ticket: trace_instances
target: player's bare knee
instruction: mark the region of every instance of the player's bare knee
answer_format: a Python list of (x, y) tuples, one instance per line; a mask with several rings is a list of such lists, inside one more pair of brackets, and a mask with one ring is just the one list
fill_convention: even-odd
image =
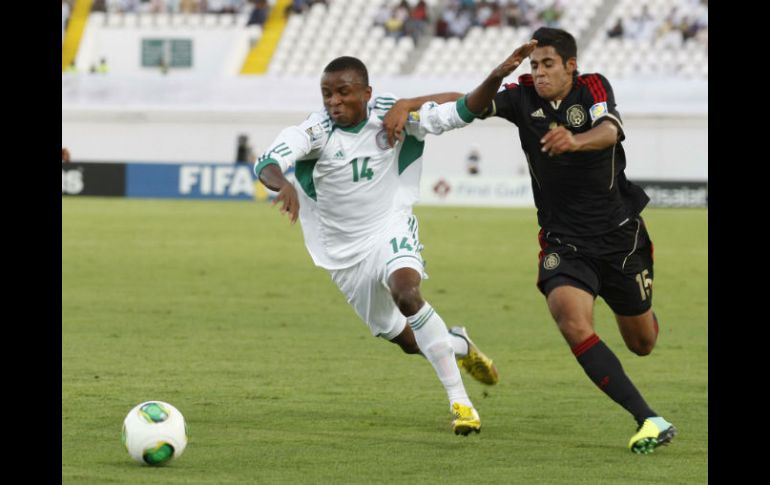
[(635, 354), (639, 356), (646, 356), (650, 354), (654, 348), (655, 344), (655, 340), (643, 339), (639, 339), (632, 342), (627, 342), (627, 347)]
[(569, 317), (563, 317), (556, 320), (558, 326), (562, 334), (571, 342), (579, 343), (590, 337), (594, 332), (590, 322), (584, 321), (585, 320)]
[(400, 311), (405, 316), (410, 316), (416, 314), (424, 304), (424, 300), (422, 298), (418, 287), (401, 287), (397, 288), (393, 288), (391, 292), (393, 299)]

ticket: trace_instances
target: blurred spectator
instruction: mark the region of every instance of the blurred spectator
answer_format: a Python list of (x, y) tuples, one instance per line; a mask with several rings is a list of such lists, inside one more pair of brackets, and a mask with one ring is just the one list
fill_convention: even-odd
[(181, 5), (180, 0), (165, 0), (165, 11), (168, 13), (179, 13), (180, 11), (180, 7)]
[(420, 0), (415, 6), (411, 14), (414, 19), (419, 21), (428, 22), (428, 7), (425, 0)]
[(489, 3), (491, 9), (490, 13), (485, 20), (482, 25), (485, 27), (492, 27), (499, 26), (503, 24), (503, 16), (502, 9), (497, 2)]
[(75, 74), (78, 72), (74, 58), (69, 65), (65, 70), (65, 72)]
[(426, 3), (424, 0), (420, 0), (411, 11), (404, 24), (404, 33), (412, 38), (415, 43), (416, 44), (420, 36), (423, 34), (428, 23), (428, 8)]
[(204, 4), (207, 13), (224, 13), (226, 1), (224, 0), (207, 0)]
[(225, 0), (224, 5), (222, 9), (222, 13), (226, 13), (235, 14), (240, 13), (243, 9), (245, 2), (244, 0)]
[(256, 25), (263, 26), (267, 19), (268, 13), (269, 8), (266, 0), (256, 0), (252, 11), (248, 20), (247, 25)]
[(153, 5), (152, 4), (152, 0), (139, 0), (138, 5), (136, 12), (137, 12), (141, 14), (146, 14), (150, 13)]
[(483, 0), (476, 6), (475, 13), (475, 19), (474, 24), (479, 25), (484, 25), (492, 13), (492, 7), (489, 1)]
[(109, 72), (109, 68), (105, 57), (101, 57), (99, 64), (95, 67), (95, 72), (99, 74), (106, 74)]
[(648, 6), (644, 4), (639, 15), (632, 16), (629, 22), (629, 27), (627, 32), (625, 32), (625, 37), (649, 41), (653, 39), (656, 26), (656, 20), (649, 11)]
[(464, 37), (469, 27), (465, 25), (470, 18), (470, 25), (480, 26), (484, 28), (490, 27), (507, 26), (518, 27), (531, 25), (537, 22), (557, 26), (564, 9), (558, 0), (541, 11), (536, 10), (527, 0), (449, 0), (449, 4), (444, 10), (441, 18), (436, 24), (436, 35), (444, 37)]
[(180, 0), (180, 13), (198, 13), (200, 8), (200, 0)]
[(678, 28), (682, 35), (682, 40), (685, 42), (692, 38), (697, 34), (698, 30), (698, 23), (694, 21), (690, 22), (689, 17), (684, 16)]
[(463, 38), (469, 29), (473, 24), (473, 13), (471, 9), (462, 8), (448, 23), (448, 32), (449, 36)]
[(480, 151), (478, 145), (473, 144), (471, 149), (466, 158), (466, 162), (467, 170), (469, 175), (478, 175), (480, 171), (480, 164), (481, 158)]
[(64, 163), (68, 163), (71, 161), (71, 157), (69, 152), (67, 148), (62, 147), (62, 162)]
[(293, 13), (300, 14), (304, 13), (317, 3), (320, 3), (328, 7), (328, 3), (327, 0), (292, 0), (292, 4), (286, 7), (285, 14), (287, 16)]
[(308, 5), (307, 0), (292, 0), (291, 5), (286, 8), (285, 15), (287, 16), (293, 13), (298, 14), (302, 14), (308, 9)]
[(249, 142), (248, 135), (244, 134), (240, 134), (237, 138), (237, 148), (235, 162), (236, 164), (241, 163), (247, 163), (252, 164), (256, 161), (256, 157), (252, 147)]
[(669, 25), (678, 25), (681, 19), (681, 15), (678, 11), (678, 6), (674, 5), (665, 19), (667, 21), (671, 24)]
[(165, 0), (149, 0), (146, 10), (148, 13), (155, 14), (163, 12), (165, 3)]
[(407, 21), (410, 17), (411, 12), (411, 8), (406, 0), (402, 0), (391, 12), (390, 18), (385, 23), (386, 34), (390, 37), (399, 38), (403, 36), (405, 32), (405, 26)]
[(534, 24), (537, 18), (538, 14), (535, 8), (530, 4), (528, 0), (518, 0), (518, 6), (521, 13), (522, 25), (528, 26)]
[(624, 29), (622, 19), (618, 18), (615, 24), (611, 29), (607, 31), (608, 38), (622, 38), (624, 34)]
[(551, 5), (547, 6), (544, 10), (540, 12), (540, 18), (543, 22), (545, 26), (553, 28), (559, 28), (560, 26), (559, 21), (563, 14), (564, 10), (559, 0), (555, 0)]
[(681, 47), (682, 41), (682, 31), (679, 29), (682, 21), (682, 16), (679, 14), (677, 6), (673, 6), (670, 12), (664, 19), (656, 31), (657, 38), (661, 45), (668, 48), (677, 48)]
[(696, 16), (695, 22), (697, 26), (697, 32), (695, 35), (695, 41), (703, 45), (708, 50), (708, 2), (704, 0), (696, 7), (694, 15)]
[(506, 24), (513, 27), (518, 27), (524, 25), (524, 19), (522, 11), (519, 5), (520, 2), (517, 0), (508, 0), (508, 1), (504, 10), (504, 15)]
[(448, 22), (450, 18), (454, 17), (456, 14), (453, 9), (450, 7), (445, 9), (442, 13), (440, 18), (436, 21), (435, 30), (435, 35), (438, 37), (446, 38), (449, 36), (448, 31)]
[(391, 17), (390, 9), (386, 3), (382, 3), (375, 14), (374, 19), (374, 26), (380, 26), (385, 27), (386, 22)]
[[(100, 11), (112, 13), (147, 13), (151, 14), (164, 13), (176, 14), (217, 13), (223, 13), (238, 14), (246, 11), (247, 0), (94, 0), (92, 11)], [(307, 3), (307, 0), (302, 0), (301, 3)]]

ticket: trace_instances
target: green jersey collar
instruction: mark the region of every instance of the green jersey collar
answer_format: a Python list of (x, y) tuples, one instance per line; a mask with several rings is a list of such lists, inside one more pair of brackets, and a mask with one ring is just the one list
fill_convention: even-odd
[(368, 109), (366, 118), (357, 125), (351, 127), (347, 127), (335, 126), (343, 131), (350, 133), (357, 134), (361, 131), (368, 121), (370, 115), (371, 109)]

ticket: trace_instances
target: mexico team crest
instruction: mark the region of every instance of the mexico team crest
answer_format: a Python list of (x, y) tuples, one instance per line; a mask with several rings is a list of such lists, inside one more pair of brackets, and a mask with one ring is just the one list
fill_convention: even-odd
[(388, 141), (387, 134), (386, 130), (382, 129), (377, 133), (375, 138), (376, 144), (381, 150), (386, 150), (390, 148)]
[(543, 265), (544, 269), (548, 270), (552, 270), (558, 267), (560, 263), (560, 259), (558, 253), (550, 253), (544, 260)]
[(577, 128), (585, 124), (587, 120), (587, 115), (584, 109), (581, 105), (577, 104), (568, 108), (566, 114), (568, 124), (573, 127)]

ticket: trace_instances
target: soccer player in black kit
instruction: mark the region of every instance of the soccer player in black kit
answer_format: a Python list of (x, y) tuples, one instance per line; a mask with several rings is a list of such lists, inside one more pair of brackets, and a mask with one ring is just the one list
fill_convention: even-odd
[[(624, 172), (626, 161), (621, 141), (625, 139), (621, 117), (616, 109), (612, 87), (602, 74), (579, 75), (577, 69), (577, 49), (574, 37), (566, 31), (543, 27), (534, 32), (532, 40), (519, 48), (490, 74), (487, 79), (466, 97), (466, 107), (480, 118), (495, 116), (507, 119), (517, 125), (522, 146), (529, 165), (535, 203), (538, 211), (540, 253), (537, 286), (545, 296), (549, 310), (578, 362), (598, 388), (629, 412), (639, 425), (627, 446), (635, 453), (650, 453), (658, 446), (668, 444), (677, 430), (648, 405), (624, 371), (620, 361), (593, 330), (594, 299), (600, 295), (614, 312), (622, 336), (628, 348), (639, 356), (649, 355), (655, 345), (658, 333), (658, 322), (652, 310), (653, 246), (640, 213), (649, 200), (643, 190), (626, 179)], [(530, 58), (531, 72), (498, 92), (503, 79), (514, 71), (526, 57)], [(385, 121), (394, 141), (400, 133), (405, 112), (397, 105)]]

